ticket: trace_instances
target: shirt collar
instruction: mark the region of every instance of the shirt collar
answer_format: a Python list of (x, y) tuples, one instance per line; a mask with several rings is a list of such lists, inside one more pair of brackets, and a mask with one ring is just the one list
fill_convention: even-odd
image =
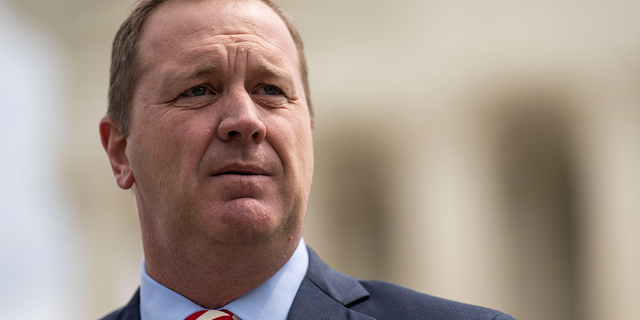
[[(232, 312), (243, 320), (286, 320), (287, 315), (302, 281), (307, 272), (309, 259), (307, 249), (302, 238), (294, 253), (286, 264), (275, 274), (261, 285), (221, 308)], [(147, 273), (143, 259), (141, 270), (140, 301), (141, 320), (183, 320), (193, 313), (204, 309), (181, 295), (171, 290), (154, 280)]]

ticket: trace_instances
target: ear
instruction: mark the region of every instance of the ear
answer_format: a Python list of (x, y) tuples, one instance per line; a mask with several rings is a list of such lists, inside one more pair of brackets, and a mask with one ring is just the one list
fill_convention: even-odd
[(110, 162), (114, 176), (119, 187), (123, 189), (130, 189), (135, 181), (128, 157), (126, 153), (127, 140), (118, 127), (110, 118), (107, 114), (100, 120), (99, 128), (101, 140)]

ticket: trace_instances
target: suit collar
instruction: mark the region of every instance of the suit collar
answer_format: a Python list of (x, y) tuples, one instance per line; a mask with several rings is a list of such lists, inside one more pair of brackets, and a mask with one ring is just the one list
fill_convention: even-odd
[(352, 306), (367, 299), (369, 295), (368, 291), (355, 279), (351, 277), (338, 272), (330, 268), (318, 258), (314, 251), (308, 248), (309, 256), (309, 267), (306, 276), (301, 285), (297, 293), (289, 313), (288, 319), (306, 319), (310, 320), (317, 319), (334, 319), (373, 320), (373, 318), (349, 309)]
[(309, 266), (306, 277), (324, 292), (335, 300), (348, 307), (353, 304), (369, 297), (369, 293), (357, 280), (350, 276), (343, 274), (332, 269), (322, 261), (312, 249), (308, 248), (309, 256)]

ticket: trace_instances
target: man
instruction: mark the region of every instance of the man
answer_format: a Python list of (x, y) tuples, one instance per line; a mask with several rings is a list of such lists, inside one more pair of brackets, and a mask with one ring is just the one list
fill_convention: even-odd
[(140, 220), (145, 258), (141, 272), (141, 287), (127, 306), (109, 315), (105, 319), (181, 320), (186, 319), (316, 319), (512, 319), (500, 312), (439, 299), (386, 283), (357, 280), (327, 268), (301, 239), (313, 172), (312, 116), (303, 47), (299, 35), (288, 19), (269, 0), (143, 0), (124, 23), (114, 41), (108, 114), (100, 121), (100, 134), (118, 185), (124, 189), (133, 188)]

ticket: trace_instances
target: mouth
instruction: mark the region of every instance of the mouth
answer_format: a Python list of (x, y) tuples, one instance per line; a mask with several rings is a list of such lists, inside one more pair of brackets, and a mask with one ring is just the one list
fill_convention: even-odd
[(250, 172), (245, 172), (232, 170), (230, 171), (222, 172), (218, 174), (214, 174), (214, 176), (227, 175), (242, 175), (247, 176), (254, 175), (258, 175), (258, 174)]
[(243, 176), (265, 176), (267, 175), (265, 171), (258, 167), (253, 166), (239, 165), (229, 165), (231, 166), (226, 166), (218, 170), (212, 176), (232, 175)]

